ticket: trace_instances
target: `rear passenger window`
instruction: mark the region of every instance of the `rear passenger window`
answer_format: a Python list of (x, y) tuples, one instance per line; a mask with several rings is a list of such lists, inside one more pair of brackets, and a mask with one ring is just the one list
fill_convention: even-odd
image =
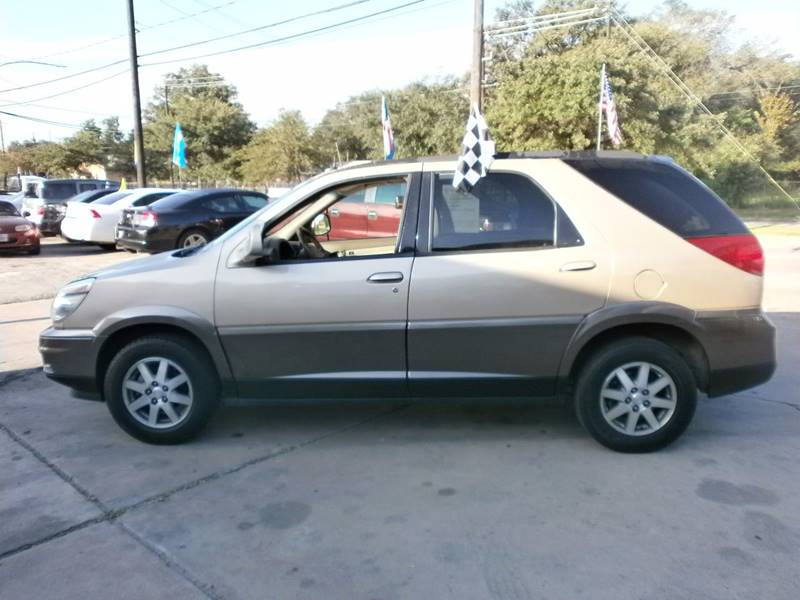
[(674, 165), (650, 160), (595, 159), (591, 160), (569, 160), (565, 161), (595, 183), (645, 215), (680, 236), (687, 237), (747, 233), (747, 228), (714, 192), (697, 179)]
[(267, 204), (267, 199), (262, 196), (253, 194), (241, 194), (241, 198), (244, 204), (247, 209), (257, 210), (263, 207)]
[(510, 247), (545, 247), (554, 245), (556, 216), (554, 204), (548, 196), (530, 180), (520, 175), (500, 173), (492, 173), (478, 181), (470, 192), (462, 192), (452, 188), (452, 175), (436, 175), (434, 179), (433, 203), (432, 250), (465, 250)]
[(204, 208), (220, 213), (231, 213), (240, 212), (241, 210), (235, 197), (231, 196), (218, 196), (205, 200), (202, 204)]

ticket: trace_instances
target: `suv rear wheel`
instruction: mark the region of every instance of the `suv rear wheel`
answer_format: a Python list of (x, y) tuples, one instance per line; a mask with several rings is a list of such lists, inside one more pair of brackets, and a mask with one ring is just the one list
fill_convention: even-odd
[(164, 335), (145, 337), (134, 341), (122, 348), (112, 360), (107, 370), (104, 385), (104, 397), (114, 419), (126, 432), (145, 442), (159, 444), (171, 444), (183, 442), (196, 435), (209, 420), (219, 401), (218, 383), (214, 375), (215, 368), (202, 349), (182, 337)]
[(693, 374), (684, 360), (672, 347), (653, 339), (641, 337), (623, 339), (601, 348), (583, 367), (578, 377), (575, 394), (576, 413), (581, 424), (598, 442), (614, 450), (624, 452), (648, 452), (664, 447), (681, 435), (691, 421), (696, 407), (697, 389)]

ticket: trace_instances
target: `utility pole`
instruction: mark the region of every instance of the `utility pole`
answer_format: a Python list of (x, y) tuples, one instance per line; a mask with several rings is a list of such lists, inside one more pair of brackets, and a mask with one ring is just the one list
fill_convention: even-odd
[(134, 117), (134, 146), (136, 159), (137, 179), (137, 183), (140, 188), (146, 187), (146, 177), (142, 122), (138, 72), (138, 58), (136, 40), (135, 20), (133, 0), (127, 0), (127, 7), (129, 38), (130, 64), (132, 83), (132, 93)]
[(477, 105), (479, 110), (482, 111), (482, 92), (483, 70), (483, 38), (484, 4), (483, 0), (474, 0), (474, 15), (473, 38), (471, 79), (470, 94), (470, 100), (473, 105)]
[[(172, 115), (171, 110), (169, 104), (169, 97), (168, 93), (169, 85), (165, 82), (164, 90), (165, 106), (167, 114), (171, 117)], [(171, 187), (175, 188), (174, 187), (175, 182), (174, 175), (174, 166), (172, 160), (172, 155), (170, 155), (168, 159), (169, 163)]]

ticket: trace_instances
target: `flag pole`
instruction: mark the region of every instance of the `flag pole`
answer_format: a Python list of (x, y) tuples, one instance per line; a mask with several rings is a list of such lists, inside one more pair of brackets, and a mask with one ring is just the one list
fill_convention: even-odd
[(599, 91), (598, 112), (597, 133), (596, 150), (600, 152), (602, 141), (602, 115), (603, 93), (603, 84), (605, 77), (605, 70), (606, 66), (604, 62), (602, 66), (601, 71)]

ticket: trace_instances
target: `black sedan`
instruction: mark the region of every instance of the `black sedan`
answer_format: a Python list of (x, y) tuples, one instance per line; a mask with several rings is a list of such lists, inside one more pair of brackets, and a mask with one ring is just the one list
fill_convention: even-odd
[(175, 193), (144, 208), (129, 208), (124, 210), (116, 230), (116, 242), (119, 247), (129, 250), (153, 253), (179, 248), (185, 248), (206, 244), (254, 212), (267, 204), (267, 196), (261, 193), (232, 189), (209, 189)]

